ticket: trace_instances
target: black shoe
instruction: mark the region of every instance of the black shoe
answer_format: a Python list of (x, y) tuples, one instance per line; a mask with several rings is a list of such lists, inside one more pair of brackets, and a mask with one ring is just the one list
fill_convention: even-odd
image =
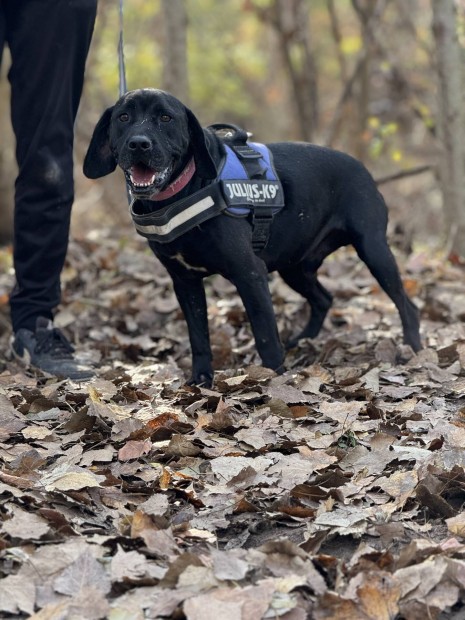
[(35, 332), (22, 328), (16, 334), (11, 348), (13, 355), (23, 366), (37, 369), (49, 374), (59, 377), (66, 377), (78, 381), (88, 380), (95, 375), (91, 367), (79, 362), (74, 356), (74, 348), (60, 330), (53, 327), (52, 321), (43, 317), (37, 317)]

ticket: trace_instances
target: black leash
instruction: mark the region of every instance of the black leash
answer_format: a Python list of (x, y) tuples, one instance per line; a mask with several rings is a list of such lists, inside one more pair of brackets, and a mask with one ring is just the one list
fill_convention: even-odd
[[(119, 84), (119, 97), (122, 97), (127, 91), (126, 71), (125, 67), (124, 48), (124, 39), (123, 34), (124, 30), (123, 11), (123, 0), (119, 0), (119, 30), (118, 53), (118, 62)], [(126, 189), (127, 197), (130, 208), (132, 207), (133, 199), (129, 186), (126, 181)]]
[(125, 64), (124, 54), (123, 25), (123, 0), (119, 0), (119, 35), (118, 50), (119, 72), (119, 97), (123, 96), (127, 91), (126, 73)]

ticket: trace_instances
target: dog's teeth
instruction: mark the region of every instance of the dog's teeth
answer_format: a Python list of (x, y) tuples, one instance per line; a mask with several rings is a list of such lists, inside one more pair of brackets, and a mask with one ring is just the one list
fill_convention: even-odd
[(149, 182), (142, 182), (140, 183), (135, 181), (132, 175), (130, 174), (129, 176), (130, 180), (134, 187), (139, 188), (150, 187), (155, 181), (155, 179), (156, 175), (154, 174)]

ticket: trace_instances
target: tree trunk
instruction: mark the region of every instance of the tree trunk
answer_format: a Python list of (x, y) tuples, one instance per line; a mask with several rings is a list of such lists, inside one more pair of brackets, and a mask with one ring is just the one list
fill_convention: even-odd
[(187, 57), (187, 19), (186, 4), (185, 0), (162, 0), (161, 8), (164, 27), (164, 39), (162, 47), (164, 51), (163, 74), (162, 79), (163, 89), (174, 95), (184, 102), (188, 100), (189, 91), (188, 86)]
[(455, 2), (451, 0), (432, 0), (433, 16), (433, 30), (436, 46), (438, 101), (438, 135), (440, 150), (440, 162), (439, 167), (445, 219), (451, 252), (465, 258), (465, 114), (463, 102), (464, 89), (461, 50), (457, 34), (457, 11)]

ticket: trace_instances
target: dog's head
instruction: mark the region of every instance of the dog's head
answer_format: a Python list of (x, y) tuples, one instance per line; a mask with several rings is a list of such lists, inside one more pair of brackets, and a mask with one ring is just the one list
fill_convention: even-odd
[(95, 128), (84, 162), (84, 174), (89, 178), (97, 178), (110, 174), (119, 165), (125, 173), (127, 182), (134, 196), (145, 198), (155, 195), (164, 189), (182, 170), (190, 158), (194, 157), (197, 175), (207, 179), (214, 179), (217, 173), (215, 165), (208, 148), (206, 135), (193, 113), (175, 97), (163, 91), (155, 89), (139, 89), (127, 93), (113, 106), (105, 111)]

